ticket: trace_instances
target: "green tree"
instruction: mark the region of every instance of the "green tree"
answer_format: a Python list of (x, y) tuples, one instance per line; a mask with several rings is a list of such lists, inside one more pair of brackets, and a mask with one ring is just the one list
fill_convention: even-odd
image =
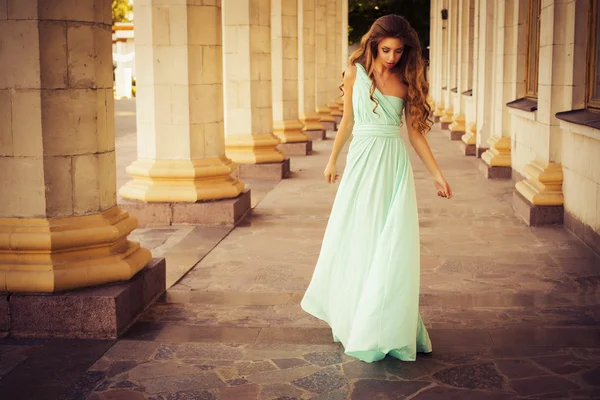
[(422, 49), (426, 49), (429, 44), (430, 16), (430, 0), (349, 0), (349, 44), (356, 42), (360, 42), (361, 37), (367, 32), (374, 21), (380, 17), (389, 14), (396, 14), (405, 17), (417, 32), (421, 43)]
[(128, 18), (128, 14), (132, 11), (133, 7), (130, 5), (128, 0), (112, 0), (112, 21), (114, 25), (117, 22), (132, 22)]

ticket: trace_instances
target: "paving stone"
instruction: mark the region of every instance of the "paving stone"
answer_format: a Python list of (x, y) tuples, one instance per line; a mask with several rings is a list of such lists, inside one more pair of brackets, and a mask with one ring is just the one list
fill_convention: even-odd
[(342, 375), (339, 372), (336, 368), (330, 367), (321, 370), (309, 376), (292, 381), (293, 384), (298, 387), (311, 392), (321, 394), (335, 390), (347, 384), (348, 382), (346, 378)]
[(581, 376), (585, 382), (591, 385), (596, 386), (600, 386), (600, 368), (595, 368), (595, 369), (582, 373)]
[(316, 400), (346, 400), (349, 398), (350, 388), (346, 386), (342, 388), (332, 392), (321, 394), (313, 398)]
[(536, 366), (532, 361), (525, 359), (509, 359), (505, 360), (496, 360), (495, 363), (498, 369), (505, 375), (510, 379), (515, 378), (523, 378), (543, 375), (547, 375), (549, 373)]
[(111, 364), (106, 373), (107, 377), (112, 377), (123, 373), (128, 371), (139, 364), (139, 362), (133, 361), (118, 361)]
[(75, 400), (79, 399), (84, 398), (91, 394), (94, 389), (106, 376), (105, 372), (99, 371), (87, 371), (81, 376), (77, 380), (72, 386), (70, 386), (60, 398), (59, 400)]
[(155, 352), (159, 345), (158, 343), (143, 341), (119, 340), (105, 353), (104, 357), (110, 360), (117, 361), (121, 360), (126, 361), (147, 361), (154, 352)]
[(443, 383), (456, 387), (474, 389), (485, 389), (498, 390), (503, 389), (504, 379), (497, 371), (493, 363), (483, 363), (480, 364), (457, 366), (445, 369), (438, 372), (433, 375), (435, 379)]
[(198, 369), (191, 365), (180, 364), (173, 362), (150, 362), (138, 365), (129, 371), (129, 378), (138, 381), (151, 378), (159, 378), (173, 376), (193, 375), (198, 373)]
[(275, 384), (262, 385), (260, 394), (259, 399), (264, 400), (278, 398), (295, 398), (300, 399), (305, 392), (294, 386), (288, 383), (273, 383)]
[(148, 393), (153, 394), (165, 392), (175, 393), (180, 391), (187, 392), (199, 391), (216, 388), (225, 387), (226, 383), (221, 380), (216, 373), (203, 373), (199, 374), (183, 376), (170, 376), (156, 377), (148, 379), (139, 380), (140, 385), (144, 387)]
[(530, 396), (569, 390), (580, 389), (577, 385), (570, 381), (558, 376), (544, 376), (542, 377), (538, 377), (522, 379), (518, 379), (509, 381), (509, 386), (521, 396)]
[(145, 396), (140, 392), (122, 389), (113, 390), (94, 394), (94, 395), (99, 396), (103, 400), (146, 400)]
[(386, 370), (384, 365), (380, 362), (376, 363), (366, 363), (358, 360), (348, 363), (347, 363), (342, 366), (344, 373), (345, 377), (350, 380), (359, 379), (365, 379), (369, 378), (378, 379), (382, 379), (386, 378)]
[(417, 400), (513, 400), (517, 398), (514, 394), (508, 393), (488, 392), (473, 390), (458, 389), (446, 387), (435, 386), (421, 392), (412, 399)]
[(109, 389), (111, 385), (111, 381), (107, 380), (104, 381), (94, 388), (94, 392), (98, 392), (105, 391)]
[(260, 386), (256, 384), (249, 384), (247, 385), (238, 386), (230, 387), (223, 387), (218, 390), (218, 395), (220, 399), (243, 400), (253, 400), (258, 398), (260, 390)]
[(165, 397), (165, 400), (216, 400), (216, 397), (211, 393), (207, 391), (188, 391), (186, 392), (180, 392), (169, 394)]
[(119, 381), (110, 386), (112, 387), (110, 388), (138, 388), (140, 387), (136, 384), (128, 380), (122, 380), (124, 381)]
[(304, 359), (305, 359), (313, 364), (320, 366), (328, 366), (334, 364), (338, 364), (344, 361), (343, 360), (339, 352), (315, 352), (317, 353), (312, 353), (304, 355)]
[(236, 386), (243, 385), (249, 382), (245, 379), (241, 378), (236, 378), (238, 379), (227, 380), (226, 383), (230, 386)]
[(283, 370), (275, 370), (244, 377), (251, 382), (261, 384), (270, 384), (284, 382), (289, 382), (296, 379), (307, 376), (314, 373), (320, 369), (313, 365), (306, 365), (304, 366), (300, 366)]
[(292, 358), (290, 359), (273, 359), (272, 361), (277, 367), (281, 369), (285, 369), (301, 365), (304, 365), (308, 363), (304, 360), (296, 358)]
[(415, 381), (388, 381), (369, 379), (363, 379), (354, 383), (354, 388), (351, 394), (351, 400), (378, 399), (403, 399), (410, 395), (415, 393), (431, 384), (429, 382)]
[(240, 362), (235, 364), (236, 371), (240, 376), (244, 376), (259, 373), (273, 370), (278, 369), (274, 365), (267, 361), (251, 362), (245, 361)]

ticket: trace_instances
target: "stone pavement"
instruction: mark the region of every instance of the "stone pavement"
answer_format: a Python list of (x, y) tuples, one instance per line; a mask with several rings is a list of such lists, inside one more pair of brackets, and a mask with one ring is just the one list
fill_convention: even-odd
[(600, 399), (600, 258), (563, 228), (529, 228), (514, 215), (511, 207), (512, 181), (486, 181), (478, 170), (477, 160), (459, 155), (457, 145), (435, 128), (428, 139), (455, 193), (452, 201), (438, 198), (423, 165), (411, 149), (418, 194), (421, 231), (421, 312), (435, 346), (432, 355), (419, 355), (416, 362), (401, 362), (392, 358), (368, 365), (344, 355), (341, 345), (332, 343), (329, 327), (301, 311), (299, 303), (312, 273), (337, 185), (326, 185), (321, 178), (333, 141), (315, 142), (313, 156), (292, 158), (293, 177), (270, 186), (253, 181), (253, 215), (236, 229), (188, 227), (137, 230), (136, 237), (157, 256), (166, 256), (170, 277), (170, 290), (119, 341), (21, 340), (0, 340), (0, 399), (305, 399)]

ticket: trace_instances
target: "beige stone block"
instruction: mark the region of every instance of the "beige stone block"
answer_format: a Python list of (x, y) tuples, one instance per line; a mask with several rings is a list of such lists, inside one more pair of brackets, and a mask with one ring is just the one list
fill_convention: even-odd
[(223, 121), (220, 122), (204, 124), (204, 138), (205, 142), (204, 147), (205, 153), (205, 157), (209, 158), (216, 157), (221, 157), (225, 155), (224, 130)]
[(13, 156), (19, 156), (40, 157), (45, 153), (42, 144), (42, 116), (41, 93), (37, 90), (17, 90), (12, 93), (12, 120)]
[(98, 154), (99, 182), (99, 193), (100, 211), (104, 211), (116, 205), (117, 196), (116, 177), (116, 156), (114, 151)]
[(205, 46), (201, 49), (203, 54), (201, 67), (202, 83), (207, 84), (221, 84), (223, 81), (222, 50), (222, 46)]
[(115, 132), (114, 109), (114, 98), (112, 89), (99, 89), (97, 99), (97, 128), (98, 152), (114, 151), (115, 147)]
[(298, 22), (296, 14), (292, 15), (284, 15), (282, 18), (282, 36), (286, 38), (298, 38)]
[(111, 29), (107, 26), (100, 26), (95, 28), (94, 32), (95, 40), (95, 69), (96, 79), (95, 84), (96, 88), (113, 89), (113, 67)]
[(156, 135), (158, 134), (154, 123), (142, 123), (138, 122), (136, 125), (137, 131), (137, 150), (138, 158), (152, 159), (156, 159)]
[(11, 94), (9, 90), (0, 90), (0, 156), (13, 156), (12, 121), (12, 109)]
[(38, 18), (38, 0), (8, 0), (6, 6), (7, 4), (7, 9), (8, 19), (17, 20), (34, 20)]
[(194, 23), (188, 26), (188, 35), (189, 44), (196, 45), (217, 45), (221, 43), (221, 15), (220, 10), (216, 7), (190, 7), (188, 10), (188, 15), (189, 21), (194, 21)]
[(13, 217), (33, 218), (35, 217), (40, 218), (45, 216), (45, 209), (46, 199), (45, 195), (43, 162), (42, 158), (13, 157), (0, 157), (0, 187), (10, 193), (10, 196), (4, 196), (0, 205), (0, 218)]
[(252, 107), (266, 108), (272, 106), (272, 100), (271, 83), (268, 81), (259, 81), (253, 83), (252, 98)]
[(40, 88), (40, 77), (38, 29), (37, 21), (20, 21), (2, 20), (0, 23), (0, 38), (3, 38), (0, 48), (0, 89), (35, 88)]
[(136, 59), (139, 60), (138, 55), (138, 50), (139, 46), (153, 45), (153, 19), (152, 6), (140, 4), (136, 0), (135, 9), (134, 27), (135, 37), (135, 43)]
[(554, 46), (547, 46), (540, 49), (539, 57), (540, 65), (545, 65), (545, 68), (540, 68), (538, 74), (538, 81), (540, 85), (548, 85), (552, 84), (553, 72), (553, 65), (552, 65)]
[(100, 195), (99, 191), (100, 185), (100, 172), (97, 154), (83, 154), (85, 155), (74, 156), (72, 163), (73, 195), (73, 211), (74, 215), (86, 215), (100, 211)]
[(90, 89), (76, 89), (71, 90), (42, 90), (42, 118), (44, 155), (73, 155), (97, 152), (98, 143), (97, 132), (97, 91)]
[[(170, 45), (181, 46), (187, 45), (189, 40), (188, 33), (189, 26), (196, 22), (192, 20), (188, 20), (188, 10), (199, 9), (200, 7), (188, 6), (184, 4), (174, 4), (169, 6), (169, 41)], [(202, 21), (198, 21), (198, 23), (202, 23)]]
[(161, 159), (174, 159), (178, 160), (185, 159), (183, 160), (190, 159), (190, 124), (164, 124), (156, 123), (156, 158)]
[(136, 124), (147, 124), (155, 122), (155, 85), (150, 86), (137, 83), (136, 110)]
[(270, 26), (250, 26), (250, 50), (251, 54), (270, 54), (271, 50)]
[(586, 63), (582, 62), (579, 62), (579, 60), (586, 60), (587, 47), (583, 44), (576, 44), (573, 48), (573, 60), (577, 60), (577, 62), (573, 64), (573, 68), (572, 85), (586, 85)]
[(191, 124), (190, 127), (190, 155), (192, 159), (206, 158), (205, 141), (204, 124)]
[(238, 54), (225, 54), (226, 61), (224, 75), (225, 73), (227, 84), (232, 81), (237, 82), (248, 80), (250, 72), (249, 68), (244, 68), (244, 66), (248, 64), (249, 58), (240, 57)]
[(156, 46), (153, 53), (154, 83), (160, 85), (186, 85), (189, 83), (188, 78), (188, 50), (187, 46), (181, 45), (173, 46)]
[(188, 66), (189, 84), (191, 85), (200, 84), (204, 83), (203, 78), (204, 73), (203, 62), (203, 50), (204, 46), (193, 46), (189, 45), (188, 48)]
[(8, 13), (7, 4), (8, 0), (0, 0), (0, 20), (6, 20), (8, 17)]
[(47, 89), (61, 89), (66, 88), (68, 84), (67, 53), (67, 27), (64, 22), (48, 21), (39, 21), (41, 84), (42, 88)]
[(595, 184), (600, 184), (600, 157), (596, 156), (600, 153), (600, 140), (588, 137), (584, 137), (584, 145), (586, 149), (586, 153), (588, 154), (588, 162), (586, 171), (587, 175), (591, 181)]
[(223, 111), (223, 104), (222, 89), (221, 85), (195, 85), (190, 88), (190, 110), (193, 110), (190, 120), (191, 124), (218, 122), (222, 121)]
[[(94, 0), (95, 15), (94, 19), (98, 22), (109, 25), (112, 25), (112, 2), (101, 0)], [(136, 19), (137, 17), (137, 9), (138, 1), (136, 1)]]
[(170, 7), (167, 5), (155, 5), (151, 7), (150, 15), (151, 13), (151, 26), (150, 26), (152, 42), (153, 46), (165, 46), (170, 45), (170, 11)]
[(283, 38), (282, 43), (282, 51), (284, 59), (288, 59), (297, 63), (298, 57), (298, 42), (297, 38)]
[(247, 134), (252, 133), (253, 121), (253, 115), (249, 109), (238, 108), (236, 109), (231, 109), (227, 108), (225, 115), (226, 116), (225, 123), (225, 135), (236, 134)]
[[(82, 22), (94, 22), (97, 14), (97, 7), (101, 6), (102, 2), (94, 0), (53, 0), (51, 1), (35, 1), (35, 3), (39, 3), (39, 13), (40, 19), (51, 20), (75, 21)], [(106, 7), (105, 3), (102, 7)], [(22, 1), (20, 0), (12, 0), (15, 1)]]
[(251, 11), (250, 1), (246, 0), (231, 0), (225, 2), (222, 9), (223, 15), (223, 21), (224, 25), (230, 26), (241, 25), (250, 25), (250, 9)]
[[(135, 48), (136, 68), (136, 77), (137, 97), (141, 97), (139, 91), (141, 86), (148, 85), (154, 85), (153, 50), (153, 46), (139, 45), (136, 44)], [(139, 102), (138, 98), (135, 102)]]
[(253, 54), (251, 60), (251, 81), (271, 81), (271, 58), (270, 54)]
[(152, 121), (158, 124), (168, 124), (172, 123), (172, 119), (173, 115), (172, 109), (173, 100), (171, 90), (171, 85), (154, 85), (153, 89), (154, 93), (153, 100), (153, 117)]
[[(191, 88), (186, 85), (174, 85), (170, 87), (171, 97), (170, 122), (174, 124), (187, 124), (190, 122), (191, 106), (192, 101), (191, 99), (190, 92)], [(160, 121), (164, 123), (168, 121)]]
[(250, 24), (253, 26), (269, 26), (271, 14), (270, 0), (250, 0)]
[(96, 88), (96, 70), (95, 66), (96, 62), (95, 39), (96, 35), (95, 31), (97, 28), (93, 26), (80, 24), (69, 24), (67, 27), (68, 53), (68, 74), (69, 86), (72, 88)]
[(285, 0), (283, 1), (282, 2), (282, 15), (284, 16), (288, 16), (293, 17), (297, 22), (298, 5), (298, 1), (304, 1), (302, 0)]
[(64, 217), (73, 215), (73, 190), (72, 167), (72, 159), (70, 156), (66, 157), (60, 156), (44, 157), (44, 172), (46, 191), (46, 213), (49, 218), (58, 217)]

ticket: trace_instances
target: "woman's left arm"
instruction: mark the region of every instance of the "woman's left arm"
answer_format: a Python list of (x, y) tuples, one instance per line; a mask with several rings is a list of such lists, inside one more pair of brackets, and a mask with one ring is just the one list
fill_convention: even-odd
[(434, 179), (434, 184), (440, 197), (444, 197), (450, 199), (452, 196), (451, 188), (445, 179), (435, 159), (425, 136), (412, 127), (413, 118), (410, 114), (410, 106), (407, 102), (405, 109), (405, 116), (410, 143), (431, 174)]

